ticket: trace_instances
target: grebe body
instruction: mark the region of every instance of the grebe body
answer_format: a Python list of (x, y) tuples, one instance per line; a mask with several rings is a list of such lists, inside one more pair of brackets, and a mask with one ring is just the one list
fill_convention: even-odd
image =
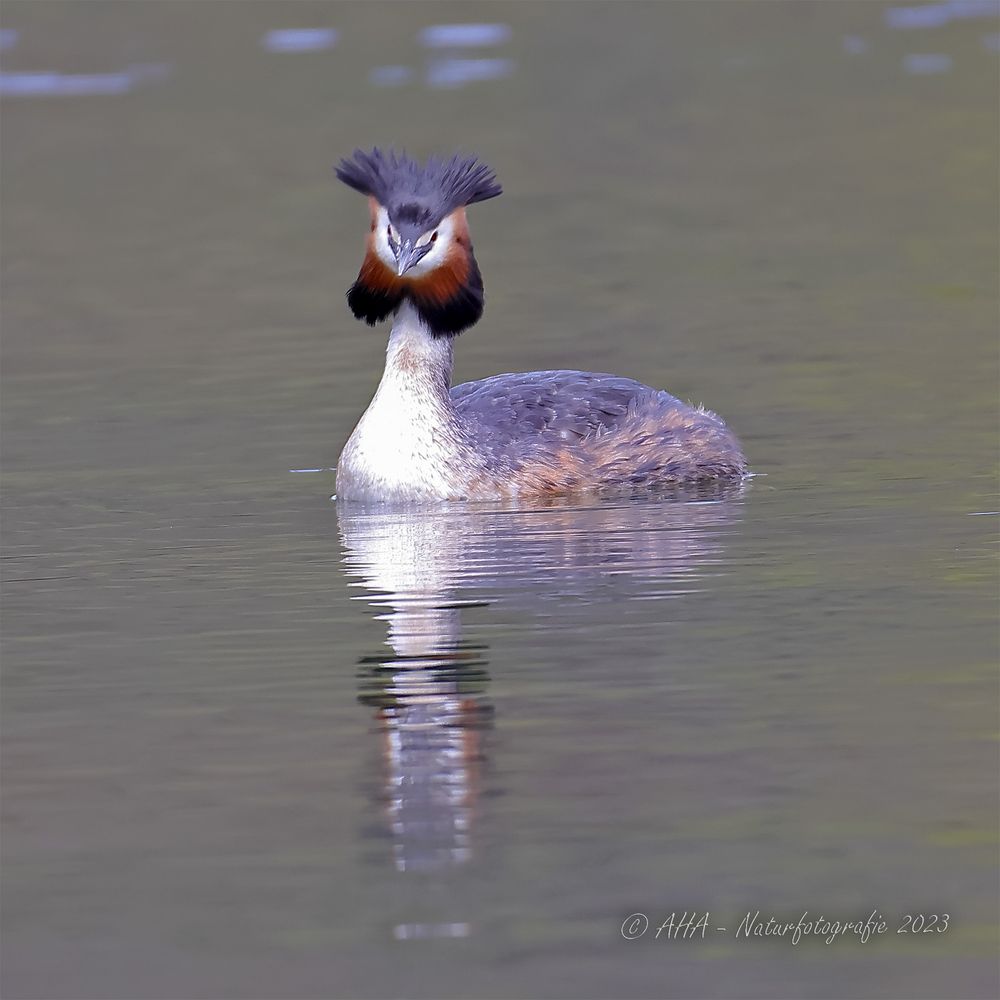
[(341, 162), (338, 178), (369, 196), (371, 222), (364, 263), (347, 299), (355, 316), (373, 325), (393, 314), (384, 372), (374, 397), (345, 445), (337, 465), (337, 495), (341, 500), (378, 501), (485, 500), (544, 497), (584, 492), (633, 491), (741, 479), (748, 468), (738, 442), (716, 414), (686, 405), (666, 392), (616, 375), (566, 370), (504, 374), (451, 387), (455, 336), (476, 322), (483, 310), (483, 286), (469, 237), (465, 206), (500, 194), (493, 172), (473, 159), (430, 160), (426, 165), (375, 149)]

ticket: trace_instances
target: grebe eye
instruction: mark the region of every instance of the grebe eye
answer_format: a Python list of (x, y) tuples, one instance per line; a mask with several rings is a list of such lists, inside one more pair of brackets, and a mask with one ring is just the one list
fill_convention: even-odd
[(438, 232), (434, 231), (431, 236), (430, 238), (430, 242), (432, 243), (436, 242), (436, 241), (438, 237)]

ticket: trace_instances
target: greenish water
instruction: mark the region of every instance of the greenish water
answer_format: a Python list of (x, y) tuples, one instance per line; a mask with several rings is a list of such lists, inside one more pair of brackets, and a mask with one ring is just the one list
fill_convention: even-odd
[[(8, 997), (991, 997), (997, 995), (997, 183), (998, 161), (996, 17), (898, 31), (881, 4), (41, 4), (6, 2), (1, 17), (18, 41), (1, 55), (3, 73), (109, 74), (144, 65), (127, 94), (2, 98), (3, 422), (3, 996)], [(712, 503), (612, 503), (511, 511), (485, 506), (401, 512), (337, 506), (329, 468), (378, 381), (385, 334), (352, 321), (342, 297), (360, 262), (366, 208), (331, 176), (338, 157), (370, 142), (479, 153), (505, 183), (504, 198), (469, 210), (489, 302), (483, 322), (458, 342), (457, 377), (569, 366), (628, 374), (718, 410), (741, 437), (757, 476), (742, 492)], [(506, 23), (511, 38), (460, 56), (510, 60), (497, 79), (439, 88), (443, 53), (417, 43), (421, 28), (456, 21)], [(763, 917), (859, 920), (878, 910), (890, 929), (867, 942), (737, 938), (739, 922), (759, 909)], [(268, 30), (336, 27), (332, 50), (279, 54), (260, 45)], [(705, 939), (654, 940), (655, 927), (684, 910), (711, 914)], [(906, 914), (946, 914), (945, 933), (896, 934)], [(640, 941), (622, 938), (623, 920), (639, 912), (653, 925)], [(371, 71), (406, 66), (411, 79), (391, 88)]]

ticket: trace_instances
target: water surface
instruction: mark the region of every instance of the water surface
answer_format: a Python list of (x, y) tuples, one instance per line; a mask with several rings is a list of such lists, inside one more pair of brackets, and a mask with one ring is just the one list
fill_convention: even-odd
[[(54, 73), (52, 92), (6, 90), (3, 103), (3, 995), (14, 997), (988, 997), (997, 995), (997, 213), (996, 18), (900, 14), (886, 4), (46, 5), (8, 1), (4, 11), (4, 74)], [(532, 510), (471, 504), (396, 511), (331, 503), (335, 457), (377, 381), (385, 334), (353, 322), (342, 299), (361, 259), (365, 205), (332, 179), (331, 164), (354, 147), (378, 141), (428, 151), (473, 150), (498, 170), (506, 195), (469, 212), (489, 299), (485, 319), (458, 343), (458, 379), (568, 365), (635, 376), (719, 411), (741, 437), (757, 476), (740, 492), (711, 499), (570, 503)], [(879, 911), (891, 930), (867, 943), (737, 939), (739, 921), (753, 913), (857, 920)], [(705, 940), (623, 939), (624, 919), (643, 912), (654, 926), (684, 910), (712, 915)], [(896, 934), (905, 913), (947, 914), (947, 933)], [(90, 95), (80, 81), (110, 75), (129, 86)]]

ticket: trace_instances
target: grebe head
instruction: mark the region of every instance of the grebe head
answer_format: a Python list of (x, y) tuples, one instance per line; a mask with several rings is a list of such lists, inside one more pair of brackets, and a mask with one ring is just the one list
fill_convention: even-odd
[(365, 256), (357, 281), (348, 289), (348, 303), (355, 316), (372, 325), (386, 318), (405, 299), (412, 301), (434, 336), (453, 336), (476, 323), (483, 311), (483, 285), (470, 240), (465, 208), (470, 204), (498, 196), (502, 190), (491, 169), (473, 157), (431, 158), (424, 165), (404, 155), (374, 149), (370, 153), (357, 150), (335, 168), (338, 179), (369, 197), (371, 221)]

